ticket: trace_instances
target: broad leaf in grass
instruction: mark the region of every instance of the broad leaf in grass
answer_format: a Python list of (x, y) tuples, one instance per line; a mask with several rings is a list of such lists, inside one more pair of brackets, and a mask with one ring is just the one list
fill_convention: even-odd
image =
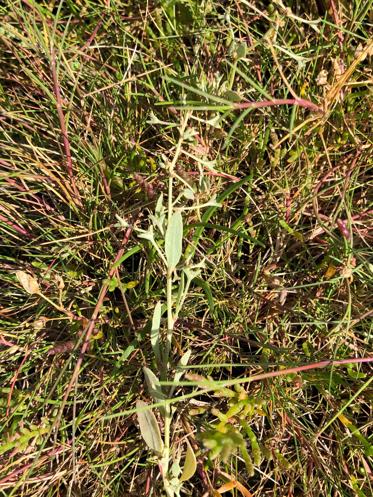
[(182, 253), (183, 225), (182, 215), (180, 211), (175, 211), (172, 215), (169, 223), (167, 227), (165, 238), (165, 251), (167, 263), (169, 269), (175, 269), (175, 268), (180, 260)]
[(145, 402), (141, 400), (136, 400), (136, 407), (138, 410), (137, 415), (141, 434), (147, 446), (152, 450), (158, 455), (161, 456), (163, 452), (164, 446), (161, 436), (160, 430), (155, 416), (150, 409), (144, 410), (147, 406)]
[(187, 445), (187, 450), (182, 474), (180, 478), (180, 482), (186, 481), (193, 477), (197, 467), (197, 464), (196, 457), (192, 448), (188, 441), (186, 441)]
[(156, 376), (149, 368), (145, 367), (144, 366), (143, 370), (149, 394), (153, 399), (156, 402), (160, 402), (165, 401), (166, 397), (162, 391), (162, 388), (160, 384), (159, 380)]

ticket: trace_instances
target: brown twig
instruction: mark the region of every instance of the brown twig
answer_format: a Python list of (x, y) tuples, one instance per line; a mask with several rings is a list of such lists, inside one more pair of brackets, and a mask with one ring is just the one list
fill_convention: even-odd
[(353, 216), (351, 216), (351, 219), (354, 220), (359, 220), (363, 218), (368, 216), (372, 216), (373, 214), (373, 209), (369, 209), (371, 210), (367, 210)]
[(106, 194), (110, 199), (111, 197), (111, 191), (110, 186), (106, 177), (105, 172), (103, 168), (100, 163), (99, 167), (103, 184), (104, 190)]
[(59, 119), (62, 138), (64, 146), (67, 166), (67, 170), (71, 185), (77, 204), (81, 206), (82, 204), (79, 192), (76, 185), (75, 180), (73, 169), (71, 150), (70, 144), (68, 136), (62, 104), (61, 92), (57, 74), (56, 63), (56, 58), (54, 50), (52, 48), (51, 53), (51, 65), (52, 75), (54, 86), (54, 92), (56, 99), (57, 111)]
[(104, 21), (104, 19), (101, 19), (98, 23), (94, 29), (92, 33), (86, 42), (82, 47), (80, 50), (80, 52), (84, 52), (89, 47), (96, 36)]
[[(12, 186), (18, 190), (22, 192), (28, 191), (25, 187), (18, 184), (14, 179), (10, 178), (5, 178), (5, 181)], [(0, 162), (1, 163), (2, 163), (1, 159)]]

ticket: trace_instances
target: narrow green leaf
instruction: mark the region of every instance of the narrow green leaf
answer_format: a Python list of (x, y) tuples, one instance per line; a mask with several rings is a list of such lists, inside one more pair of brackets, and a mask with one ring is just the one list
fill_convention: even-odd
[(175, 211), (172, 215), (166, 232), (165, 239), (165, 251), (168, 267), (170, 269), (174, 269), (177, 265), (180, 260), (182, 253), (183, 225), (182, 215), (180, 211)]
[[(264, 97), (269, 100), (273, 98), (270, 93), (269, 93), (254, 79), (249, 76), (242, 70), (238, 67), (234, 66), (231, 62), (227, 60), (227, 64), (231, 67), (234, 67), (236, 73), (240, 75), (247, 83), (249, 87), (253, 87), (254, 88)], [(244, 61), (240, 61), (240, 64), (244, 64)]]
[(199, 267), (196, 269), (189, 267), (184, 267), (183, 270), (184, 273), (187, 278), (188, 283), (190, 283), (197, 277), (201, 274), (201, 268)]
[[(190, 349), (188, 349), (182, 356), (179, 361), (178, 366), (183, 367), (187, 365), (189, 361), (191, 354), (192, 350)], [(176, 376), (175, 377), (176, 379)]]
[(154, 215), (149, 215), (149, 218), (153, 224), (154, 227), (158, 229), (162, 236), (164, 236), (164, 225), (166, 216), (165, 215), (165, 209), (163, 205), (163, 195), (162, 192), (158, 199), (156, 206)]
[(195, 455), (193, 450), (188, 441), (186, 441), (187, 443), (187, 450), (185, 458), (184, 466), (182, 474), (180, 478), (181, 482), (189, 480), (194, 474), (196, 470), (197, 466), (196, 456)]
[(141, 246), (137, 245), (126, 252), (118, 261), (113, 264), (112, 269), (113, 270), (117, 268), (127, 259), (133, 255), (141, 250)]
[(162, 364), (161, 363), (160, 342), (160, 332), (161, 310), (161, 303), (157, 301), (156, 307), (155, 305), (152, 321), (151, 331), (151, 335), (150, 339), (152, 348), (158, 365)]
[(115, 364), (117, 368), (118, 367), (122, 366), (131, 354), (139, 347), (139, 343), (135, 340), (134, 340), (125, 348), (122, 354), (116, 362)]
[(246, 432), (251, 444), (253, 460), (254, 460), (254, 465), (259, 466), (260, 466), (262, 457), (260, 447), (257, 438), (255, 434), (247, 422), (243, 422), (242, 425)]
[(108, 289), (109, 292), (113, 292), (119, 285), (119, 282), (117, 278), (113, 277), (114, 278), (108, 278), (103, 281), (104, 284), (107, 285)]
[[(186, 249), (185, 255), (187, 260), (191, 260), (193, 257), (198, 245), (200, 239), (205, 228), (207, 223), (216, 211), (218, 207), (216, 206), (212, 206), (207, 208), (202, 217), (201, 221), (195, 230), (192, 238), (192, 242)], [(251, 180), (251, 176), (247, 176), (238, 182), (233, 183), (221, 194), (217, 197), (217, 201), (221, 204), (234, 192), (243, 186), (243, 185)]]
[(230, 102), (229, 101), (225, 99), (205, 92), (178, 80), (169, 76), (165, 76), (164, 78), (165, 80), (173, 83), (178, 86), (187, 90), (189, 90), (188, 91), (206, 98), (208, 100), (209, 100), (224, 104), (230, 104)]
[(188, 200), (194, 200), (194, 193), (192, 189), (190, 188), (186, 188), (182, 191), (182, 195)]
[(154, 232), (153, 225), (150, 225), (147, 231), (142, 230), (138, 232), (138, 237), (149, 241), (153, 246), (156, 250), (158, 254), (164, 262), (166, 265), (167, 263), (165, 257), (157, 243), (154, 237)]
[(137, 413), (138, 420), (141, 434), (147, 446), (152, 450), (159, 455), (162, 455), (164, 446), (161, 436), (160, 430), (155, 416), (151, 410), (143, 410), (148, 406), (145, 402), (141, 400), (136, 400), (136, 407), (139, 411)]
[(301, 242), (305, 241), (304, 240), (303, 235), (295, 230), (290, 226), (287, 224), (285, 220), (281, 219), (279, 221), (280, 226), (286, 230), (286, 231), (297, 239)]
[(250, 477), (254, 476), (255, 472), (255, 469), (253, 464), (252, 459), (247, 450), (245, 443), (244, 443), (240, 445), (240, 448), (241, 454), (245, 462), (247, 472)]
[(213, 295), (209, 284), (201, 278), (197, 277), (195, 278), (194, 279), (194, 283), (202, 288), (206, 296), (209, 308), (211, 315), (215, 315), (215, 305)]

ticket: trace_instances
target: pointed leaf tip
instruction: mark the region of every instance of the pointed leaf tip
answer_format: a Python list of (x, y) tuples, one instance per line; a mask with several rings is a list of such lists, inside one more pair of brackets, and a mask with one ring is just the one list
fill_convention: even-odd
[(196, 471), (197, 467), (197, 464), (196, 457), (192, 448), (189, 442), (187, 440), (187, 450), (185, 458), (184, 466), (182, 474), (180, 478), (181, 482), (189, 480), (193, 476)]

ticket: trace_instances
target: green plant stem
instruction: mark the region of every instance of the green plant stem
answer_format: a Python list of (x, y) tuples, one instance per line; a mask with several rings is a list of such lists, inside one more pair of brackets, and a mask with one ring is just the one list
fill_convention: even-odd
[(171, 436), (170, 432), (171, 426), (171, 419), (170, 406), (166, 406), (166, 413), (164, 423), (164, 449), (162, 469), (163, 469), (163, 477), (167, 482), (167, 475), (169, 466), (170, 454), (170, 444)]
[(172, 309), (172, 272), (169, 268), (167, 271), (167, 286), (166, 290), (167, 294), (167, 332), (166, 355), (166, 362), (167, 366), (166, 367), (168, 371), (169, 367), (169, 359), (171, 348), (174, 323)]
[(373, 380), (373, 376), (368, 379), (356, 393), (351, 397), (335, 415), (320, 429), (316, 436), (316, 438), (320, 437), (321, 434), (338, 418), (355, 399), (366, 389)]
[[(172, 283), (174, 268), (167, 266), (167, 273), (166, 295), (167, 303), (167, 334), (165, 359), (166, 367), (166, 371), (168, 371), (170, 367), (170, 356), (172, 341), (173, 330), (175, 321), (173, 314)], [(162, 459), (162, 465), (164, 484), (164, 488), (167, 494), (171, 497), (173, 494), (172, 490), (169, 485), (168, 474), (170, 455), (171, 429), (171, 421), (172, 419), (170, 406), (166, 406), (164, 425), (164, 451)], [(180, 132), (180, 136), (178, 141), (173, 159), (169, 166), (168, 200), (168, 225), (170, 225), (174, 207), (173, 196), (173, 181), (174, 169), (181, 152), (184, 134), (189, 115), (187, 114), (181, 125)]]
[[(167, 287), (166, 291), (167, 299), (167, 336), (165, 361), (169, 370), (169, 358), (172, 342), (172, 337), (174, 324), (172, 295), (172, 281), (174, 268), (168, 267), (167, 270)], [(182, 123), (180, 130), (180, 136), (178, 141), (173, 159), (169, 166), (168, 200), (168, 225), (170, 224), (174, 206), (173, 199), (173, 180), (174, 170), (178, 159), (181, 153), (182, 146), (185, 130), (189, 116), (189, 113), (187, 113)]]

